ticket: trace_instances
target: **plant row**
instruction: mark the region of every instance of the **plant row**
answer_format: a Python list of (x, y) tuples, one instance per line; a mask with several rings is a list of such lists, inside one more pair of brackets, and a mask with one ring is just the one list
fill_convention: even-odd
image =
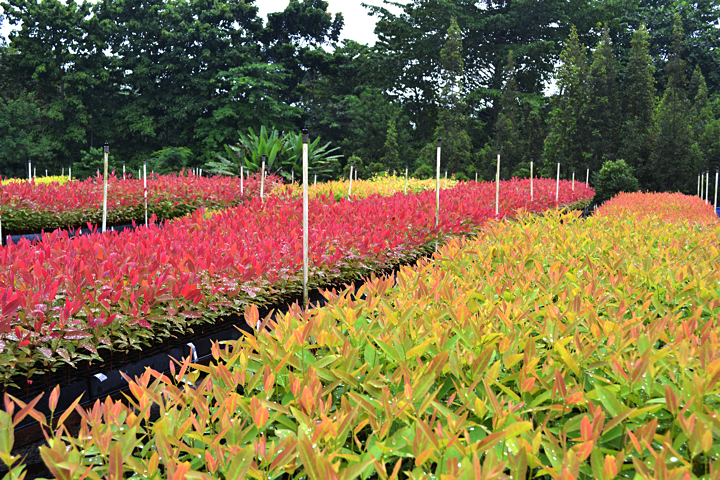
[[(0, 249), (0, 377), (5, 384), (13, 384), (12, 375), (32, 376), (36, 371), (51, 371), (59, 365), (73, 365), (80, 360), (100, 360), (98, 350), (127, 351), (192, 330), (193, 325), (215, 322), (217, 318), (243, 311), (247, 304), (270, 305), (302, 293), (302, 201), (290, 198), (270, 197), (263, 204), (256, 196), (242, 205), (207, 217), (201, 212), (145, 229), (97, 234), (68, 239), (66, 232), (57, 231), (46, 235), (41, 244), (32, 245), (27, 241)], [(439, 226), (435, 226), (435, 192), (339, 201), (322, 196), (310, 200), (310, 288), (348, 282), (391, 266), (410, 261), (429, 252), (447, 237), (472, 232), (494, 216), (494, 184), (466, 183), (442, 192)], [(520, 208), (541, 212), (555, 205), (554, 182), (538, 180), (534, 203), (530, 201), (527, 180), (503, 181), (501, 217), (514, 215)], [(591, 188), (572, 191), (569, 183), (561, 183), (560, 201), (563, 206), (589, 202), (593, 195)]]
[[(7, 183), (0, 186), (0, 215), (4, 234), (25, 234), (70, 227), (74, 228), (102, 222), (103, 210), (103, 179), (99, 176), (82, 181), (44, 183), (37, 180)], [(153, 175), (148, 176), (148, 216), (163, 220), (184, 216), (200, 208), (224, 208), (235, 205), (260, 193), (260, 175), (256, 174), (243, 180), (242, 188), (240, 178), (222, 177), (205, 177), (178, 175)], [(107, 217), (108, 225), (129, 224), (133, 222), (144, 222), (145, 212), (143, 180), (119, 178), (110, 174), (108, 182), (108, 204)], [(270, 176), (265, 179), (264, 193), (269, 194), (280, 182), (279, 177)]]
[[(69, 181), (69, 177), (64, 175), (62, 176), (36, 177), (31, 181), (37, 184), (44, 184), (57, 183), (61, 185)], [(7, 185), (13, 183), (19, 183), (28, 182), (28, 179), (16, 178), (6, 178), (1, 181), (0, 184)]]
[[(129, 405), (108, 399), (80, 412), (83, 419), (75, 437), (58, 425), (40, 454), (56, 478), (184, 478), (329, 479), (376, 478), (511, 479), (718, 478), (720, 449), (720, 325), (720, 265), (718, 224), (699, 227), (688, 222), (668, 223), (662, 214), (613, 215), (609, 206), (604, 215), (581, 221), (576, 214), (521, 215), (516, 222), (491, 222), (472, 239), (453, 239), (432, 258), (401, 269), (396, 278), (373, 278), (357, 291), (329, 293), (326, 307), (304, 311), (296, 307), (274, 321), (266, 318), (252, 336), (214, 347), (210, 366), (190, 365), (190, 358), (174, 366), (169, 377), (150, 370), (132, 382)], [(246, 318), (252, 327), (259, 318), (256, 307), (247, 307)], [(703, 214), (700, 200), (687, 197), (679, 200)], [(6, 430), (12, 429), (11, 415), (0, 414)], [(150, 417), (151, 404), (159, 404), (159, 420)], [(648, 195), (641, 198), (658, 201), (665, 197)], [(621, 196), (614, 203), (626, 204), (628, 197)]]
[[(407, 178), (407, 184), (404, 177), (384, 175), (377, 175), (367, 180), (353, 180), (351, 189), (349, 180), (332, 181), (315, 184), (310, 184), (308, 190), (309, 196), (326, 196), (334, 198), (338, 201), (349, 196), (356, 198), (362, 198), (374, 195), (390, 196), (399, 193), (405, 193), (407, 187), (407, 193), (418, 193), (428, 190), (435, 190), (437, 183), (436, 179), (422, 180), (414, 178)], [(290, 184), (280, 188), (279, 191), (288, 191), (293, 196), (302, 196), (302, 184)], [(440, 189), (453, 188), (459, 183), (455, 180), (442, 178), (440, 182)]]

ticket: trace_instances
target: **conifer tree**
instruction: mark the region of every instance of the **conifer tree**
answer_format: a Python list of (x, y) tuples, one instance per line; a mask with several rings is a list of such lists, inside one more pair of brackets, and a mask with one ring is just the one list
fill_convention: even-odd
[(635, 171), (641, 187), (649, 186), (650, 178), (649, 163), (652, 145), (653, 115), (657, 103), (654, 73), (655, 69), (649, 50), (650, 35), (646, 27), (643, 23), (633, 35), (626, 74), (622, 87), (622, 109), (624, 116), (618, 157), (624, 159)]
[(587, 166), (594, 172), (598, 172), (606, 161), (615, 161), (617, 152), (617, 139), (620, 122), (617, 79), (618, 73), (617, 61), (612, 48), (612, 44), (608, 28), (604, 27), (601, 39), (593, 54), (593, 60), (589, 70), (588, 86), (589, 90), (587, 120), (588, 124), (590, 157)]
[(544, 163), (543, 173), (551, 176), (557, 162), (561, 162), (568, 168), (584, 167), (592, 155), (588, 144), (589, 136), (587, 120), (588, 100), (590, 93), (588, 87), (588, 70), (586, 48), (581, 42), (576, 28), (572, 27), (570, 36), (561, 55), (561, 65), (556, 76), (559, 93), (554, 100), (554, 106), (550, 115), (550, 130), (546, 141), (543, 155)]
[(658, 191), (681, 191), (689, 194), (696, 191), (697, 173), (701, 167), (701, 154), (696, 141), (696, 133), (693, 127), (693, 110), (687, 94), (687, 77), (685, 72), (686, 62), (682, 58), (683, 29), (679, 13), (675, 18), (673, 33), (672, 53), (665, 67), (667, 78), (667, 87), (654, 115), (654, 141), (650, 164), (651, 168), (652, 188)]
[(697, 64), (690, 83), (690, 96), (694, 99), (693, 106), (693, 126), (702, 158), (701, 163), (701, 169), (708, 169), (713, 171), (720, 166), (720, 119), (716, 118), (709, 100), (708, 89), (705, 78)]
[(397, 131), (396, 124), (396, 119), (394, 116), (389, 119), (385, 145), (385, 154), (383, 157), (382, 162), (386, 170), (400, 172), (400, 163)]
[(520, 130), (520, 113), (517, 82), (516, 77), (516, 70), (513, 52), (510, 50), (505, 68), (505, 81), (500, 102), (500, 110), (495, 127), (494, 149), (486, 154), (488, 164), (493, 165), (496, 158), (495, 152), (499, 146), (502, 152), (501, 171), (501, 178), (506, 179), (511, 178), (516, 172), (519, 166), (523, 162), (524, 148)]
[[(464, 62), (462, 52), (462, 33), (455, 17), (452, 17), (445, 44), (441, 50), (442, 82), (442, 89), (440, 97), (440, 109), (438, 115), (438, 121), (434, 137), (442, 139), (442, 157), (443, 165), (452, 173), (464, 172), (471, 164), (471, 141), (467, 131), (467, 119), (465, 115), (465, 103), (461, 94), (464, 71)], [(434, 165), (436, 144), (434, 140), (421, 151), (422, 158)]]

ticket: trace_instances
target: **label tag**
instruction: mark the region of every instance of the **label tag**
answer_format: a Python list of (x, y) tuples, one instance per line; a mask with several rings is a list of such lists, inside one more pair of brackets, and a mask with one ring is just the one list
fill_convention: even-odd
[(104, 374), (100, 373), (93, 375), (101, 381), (99, 382), (103, 382), (108, 379), (107, 378)]
[(198, 359), (197, 351), (196, 348), (193, 343), (188, 343), (187, 346), (189, 346), (191, 350), (193, 363), (194, 361), (195, 363)]

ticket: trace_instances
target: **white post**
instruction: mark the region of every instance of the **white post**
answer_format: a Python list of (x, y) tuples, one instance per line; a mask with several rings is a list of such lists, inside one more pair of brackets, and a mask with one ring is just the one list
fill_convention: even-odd
[(699, 173), (698, 177), (697, 194), (698, 197), (700, 197), (700, 188), (701, 180), (701, 176)]
[(359, 180), (358, 179), (358, 169), (355, 169), (355, 181)]
[(64, 176), (64, 167), (62, 167), (61, 174), (61, 176), (65, 177)]
[(407, 196), (408, 180), (408, 166), (406, 163), (405, 181), (405, 193)]
[(33, 178), (36, 179), (36, 167), (33, 167)]
[(556, 191), (556, 206), (559, 202), (559, 190), (560, 170), (560, 163), (558, 162), (557, 174)]
[(531, 156), (530, 167), (530, 185), (531, 201), (534, 201), (534, 161), (533, 156)]
[[(437, 141), (436, 169), (436, 217), (435, 226), (438, 227), (439, 225), (440, 199), (440, 177), (441, 155), (441, 147), (442, 143), (440, 138), (438, 138)], [(437, 243), (436, 248), (437, 250)]]
[(200, 168), (199, 171), (199, 177), (202, 177), (202, 168)]
[(265, 169), (266, 155), (262, 156), (261, 178), (260, 196), (262, 202), (263, 201), (264, 203), (264, 183), (265, 173), (264, 175)]
[(109, 145), (106, 141), (103, 148), (104, 156), (104, 176), (103, 205), (103, 214), (102, 229), (102, 233), (106, 233), (107, 215), (107, 187), (108, 167)]
[(586, 177), (586, 187), (590, 186), (589, 185), (589, 169), (590, 171), (589, 167), (587, 170)]
[(48, 177), (48, 172), (46, 168), (45, 171), (45, 177)]
[(704, 177), (701, 172), (701, 174), (699, 176), (699, 194), (698, 196), (702, 199), (703, 194), (704, 190), (703, 181), (704, 181)]
[(445, 171), (445, 187), (447, 190), (448, 185), (447, 180), (447, 168)]
[(291, 174), (291, 184), (294, 184), (294, 169), (293, 167)]
[(73, 180), (72, 179), (71, 171), (71, 167), (69, 167), (69, 181)]
[(124, 161), (123, 163), (123, 177), (124, 181), (126, 177), (126, 166)]
[(309, 239), (309, 223), (308, 219), (309, 215), (308, 192), (308, 130), (304, 129), (302, 133), (303, 151), (303, 239), (303, 306), (306, 307), (308, 303), (308, 287), (309, 255), (308, 247)]
[(317, 174), (315, 174), (314, 177), (314, 185), (318, 184), (317, 183)]
[(475, 180), (477, 183), (478, 179), (478, 173), (476, 170), (475, 176)]
[(710, 179), (709, 174), (709, 170), (707, 170), (706, 173), (706, 193), (705, 198), (706, 196), (706, 202), (709, 203), (709, 183)]
[(348, 198), (352, 197), (351, 196), (352, 188), (353, 177), (354, 162), (354, 160), (351, 164), (349, 179), (349, 185)]
[(28, 160), (28, 180), (31, 180), (32, 178), (32, 172), (31, 161), (29, 157)]
[(144, 160), (143, 167), (144, 192), (144, 198), (145, 220), (145, 226), (148, 227), (148, 219), (147, 198), (147, 177), (146, 160)]
[(138, 172), (138, 177), (136, 178), (140, 179), (143, 178), (142, 173), (142, 169), (139, 169)]
[(500, 178), (500, 172), (501, 150), (500, 146), (497, 151), (497, 159), (496, 182), (496, 206), (496, 216), (500, 215), (499, 214), (499, 200)]
[(718, 182), (720, 175), (720, 169), (716, 169), (716, 178), (715, 185), (714, 202), (714, 206), (717, 212), (718, 186)]
[(572, 178), (572, 191), (575, 191), (575, 169), (573, 169)]
[(244, 195), (244, 175), (243, 166), (240, 167), (241, 191), (241, 195)]

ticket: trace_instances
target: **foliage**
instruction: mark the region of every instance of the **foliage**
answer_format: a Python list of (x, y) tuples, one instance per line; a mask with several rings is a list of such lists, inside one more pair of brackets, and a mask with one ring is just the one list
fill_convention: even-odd
[[(33, 178), (32, 182), (36, 184), (47, 184), (56, 183), (60, 185), (66, 184), (69, 180), (67, 174), (62, 176), (58, 176), (38, 177)], [(28, 182), (28, 179), (16, 178), (10, 178), (2, 180), (1, 184), (5, 185), (13, 183), (17, 183)]]
[(717, 226), (718, 218), (713, 208), (697, 197), (691, 197), (678, 193), (655, 193), (651, 194), (639, 193), (627, 193), (619, 195), (602, 205), (596, 212), (596, 216), (615, 218), (624, 220), (644, 219), (649, 218), (656, 222), (682, 224), (686, 223), (691, 226), (700, 226), (713, 227)]
[[(284, 475), (311, 478), (430, 477), (450, 479), (568, 478), (609, 480), (616, 478), (714, 478), (718, 471), (715, 409), (718, 401), (718, 328), (713, 320), (720, 308), (720, 298), (712, 285), (718, 277), (717, 220), (700, 228), (685, 221), (666, 224), (660, 212), (667, 196), (645, 195), (644, 204), (661, 206), (649, 215), (640, 209), (581, 220), (574, 214), (522, 215), (517, 222), (491, 223), (474, 239), (449, 242), (433, 259), (400, 270), (396, 278), (373, 278), (357, 291), (328, 292), (328, 306), (304, 311), (296, 307), (272, 320), (267, 317), (253, 335), (214, 348), (210, 365), (191, 365), (190, 358), (173, 365), (169, 376), (148, 370), (131, 382), (130, 404), (110, 399), (79, 411), (83, 420), (73, 436), (61, 424), (48, 430), (51, 439), (41, 452), (51, 471), (73, 471), (66, 478), (101, 478), (109, 472), (153, 478), (278, 478)], [(675, 196), (677, 202), (707, 214), (709, 207), (696, 198)], [(246, 310), (247, 323), (255, 327), (259, 312), (251, 307)], [(612, 202), (633, 206), (637, 197), (621, 196)], [(160, 404), (160, 419), (151, 418), (151, 403)], [(158, 469), (161, 457), (165, 473)]]
[[(226, 156), (218, 155), (217, 161), (208, 163), (206, 167), (210, 172), (225, 175), (239, 176), (242, 166), (245, 172), (259, 172), (262, 167), (263, 155), (265, 155), (265, 167), (267, 171), (280, 175), (289, 180), (292, 176), (293, 171), (302, 172), (302, 156), (303, 152), (302, 135), (298, 133), (289, 133), (283, 136), (275, 129), (270, 131), (263, 125), (256, 136), (251, 126), (248, 130), (248, 134), (239, 133), (240, 141), (237, 145), (226, 145)], [(323, 177), (333, 176), (334, 171), (332, 161), (338, 159), (340, 155), (334, 154), (339, 148), (330, 148), (330, 143), (320, 146), (320, 137), (308, 144), (308, 162), (310, 171)]]
[(673, 47), (672, 54), (664, 70), (668, 76), (667, 87), (654, 115), (654, 142), (650, 162), (652, 174), (651, 187), (657, 191), (681, 191), (687, 194), (695, 191), (695, 173), (701, 169), (701, 153), (697, 144), (693, 123), (694, 114), (687, 93), (686, 61), (682, 57), (682, 45), (684, 34), (680, 18), (678, 14), (675, 19)]
[[(102, 220), (103, 177), (93, 177), (83, 181), (74, 181), (66, 183), (24, 182), (4, 184), (0, 188), (0, 210), (5, 234), (39, 233), (56, 229), (86, 227), (88, 223), (99, 224)], [(203, 177), (178, 175), (162, 176), (148, 174), (148, 214), (162, 220), (184, 216), (200, 208), (224, 208), (238, 204), (260, 193), (259, 177), (252, 177), (244, 180), (244, 186), (237, 178)], [(108, 181), (108, 206), (107, 217), (108, 225), (126, 225), (133, 222), (144, 223), (144, 189), (142, 180), (128, 178), (124, 180), (110, 174)], [(270, 193), (280, 182), (279, 177), (269, 176), (265, 184), (265, 192)]]
[(183, 147), (168, 147), (153, 153), (148, 163), (147, 169), (156, 173), (165, 175), (174, 172), (179, 172), (188, 169), (193, 163), (194, 154), (189, 148)]
[(652, 145), (653, 121), (653, 114), (657, 101), (654, 74), (655, 70), (649, 53), (650, 43), (650, 35), (644, 23), (633, 34), (625, 78), (622, 84), (621, 95), (624, 115), (619, 154), (637, 173), (638, 178), (643, 185), (647, 185), (650, 177), (649, 164)]
[(412, 175), (417, 178), (425, 180), (426, 179), (436, 178), (436, 168), (431, 167), (431, 166), (426, 164), (422, 164)]
[(401, 169), (399, 151), (397, 129), (396, 127), (397, 119), (392, 117), (388, 122), (385, 145), (385, 154), (382, 159), (383, 166), (390, 171), (400, 171)]
[(512, 178), (524, 159), (525, 148), (522, 144), (522, 135), (520, 129), (520, 109), (516, 76), (517, 72), (513, 52), (509, 52), (505, 68), (505, 83), (503, 87), (498, 117), (495, 126), (495, 136), (490, 148), (486, 148), (485, 154), (486, 160), (486, 166), (482, 170), (489, 174), (496, 171), (496, 164), (495, 149), (500, 148), (502, 152), (501, 170), (500, 175), (502, 179)]
[(560, 162), (569, 168), (582, 168), (586, 166), (592, 154), (589, 150), (588, 140), (590, 136), (587, 123), (588, 98), (592, 95), (588, 88), (588, 70), (586, 48), (581, 42), (577, 30), (573, 27), (569, 38), (560, 57), (561, 63), (556, 77), (559, 94), (554, 100), (554, 104), (550, 116), (550, 131), (546, 140), (543, 156), (544, 164), (543, 169), (544, 175), (551, 176), (556, 164)]
[(595, 49), (588, 73), (588, 88), (592, 95), (588, 100), (587, 115), (587, 126), (590, 136), (586, 141), (590, 150), (591, 154), (584, 166), (594, 172), (599, 170), (605, 163), (616, 159), (619, 141), (619, 130), (621, 123), (621, 118), (619, 100), (618, 67), (608, 27), (604, 26), (599, 43)]
[(612, 198), (616, 195), (622, 192), (628, 193), (637, 191), (640, 189), (638, 181), (634, 176), (634, 169), (621, 159), (616, 161), (607, 161), (603, 164), (601, 170), (594, 175), (594, 183), (596, 191), (595, 203), (602, 203)]
[[(103, 175), (104, 169), (104, 154), (102, 148), (91, 148), (87, 151), (80, 151), (81, 156), (80, 161), (72, 164), (72, 173), (73, 179), (77, 179), (84, 180), (98, 175)], [(112, 173), (117, 167), (114, 156), (111, 152), (108, 156), (108, 174)]]
[[(462, 34), (457, 23), (457, 19), (453, 17), (447, 32), (446, 40), (440, 53), (441, 67), (441, 84), (440, 105), (437, 124), (434, 137), (443, 141), (442, 158), (442, 165), (452, 172), (458, 172), (468, 167), (472, 161), (471, 149), (472, 143), (467, 132), (467, 120), (465, 112), (466, 105), (462, 95), (464, 70)], [(425, 162), (435, 166), (435, 153), (436, 143), (434, 139), (421, 152), (421, 156)]]
[[(49, 233), (35, 246), (26, 241), (0, 248), (0, 379), (11, 386), (18, 375), (28, 376), (64, 365), (74, 366), (78, 360), (99, 360), (98, 350), (127, 351), (192, 330), (193, 326), (241, 311), (248, 304), (269, 305), (302, 292), (302, 200), (268, 195), (262, 203), (255, 195), (248, 202), (205, 219), (202, 210), (159, 226), (106, 234), (96, 233), (69, 240), (64, 232)], [(310, 200), (310, 287), (348, 283), (380, 270), (429, 254), (437, 244), (452, 236), (473, 233), (495, 215), (495, 210), (488, 207), (495, 194), (495, 185), (470, 182), (443, 191), (439, 227), (435, 226), (435, 191), (339, 201), (319, 196)], [(502, 182), (500, 218), (515, 215), (519, 208), (540, 212), (555, 204), (555, 181), (545, 180), (535, 182), (535, 202), (530, 202), (529, 181)], [(559, 204), (571, 206), (588, 203), (595, 192), (583, 186), (572, 191), (568, 182), (562, 182)]]
[[(375, 174), (367, 180), (352, 180), (352, 198), (365, 198), (373, 195), (388, 196), (405, 192), (406, 182), (404, 176), (391, 175), (387, 173)], [(308, 192), (311, 197), (322, 196), (333, 198), (337, 201), (348, 197), (349, 183), (347, 179), (337, 181), (324, 182), (309, 186)], [(426, 190), (433, 190), (437, 187), (434, 179), (427, 179), (407, 178), (407, 193), (419, 193)], [(302, 196), (302, 185), (286, 185), (276, 189), (275, 194), (284, 195), (287, 191), (294, 197)], [(450, 179), (446, 188), (445, 182), (441, 182), (440, 189), (453, 188), (457, 185), (457, 181)]]

